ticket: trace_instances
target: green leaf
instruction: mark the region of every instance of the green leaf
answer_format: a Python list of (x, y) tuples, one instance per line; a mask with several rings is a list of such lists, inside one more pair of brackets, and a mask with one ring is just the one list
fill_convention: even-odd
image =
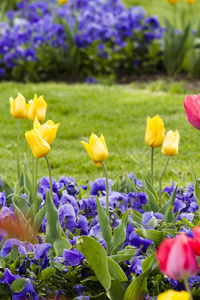
[(173, 223), (175, 221), (175, 217), (173, 213), (173, 209), (171, 205), (170, 207), (168, 207), (164, 215), (163, 220), (164, 222), (169, 223)]
[(27, 172), (26, 168), (24, 166), (23, 175), (24, 183), (24, 187), (27, 188), (30, 193), (29, 200), (30, 204), (33, 204), (34, 201), (33, 196), (33, 191), (34, 189), (32, 184), (32, 180), (30, 178), (28, 173)]
[(33, 228), (34, 232), (38, 232), (41, 226), (41, 225), (46, 213), (46, 203), (38, 212), (36, 215), (35, 220), (34, 218)]
[(59, 218), (58, 211), (55, 206), (52, 199), (51, 199), (48, 191), (47, 190), (46, 199), (46, 213), (47, 223), (49, 227), (49, 231), (51, 236), (54, 241), (58, 239), (61, 234), (61, 227), (59, 222)]
[(25, 215), (26, 215), (29, 209), (29, 207), (27, 203), (26, 199), (20, 196), (15, 194), (12, 198), (12, 200), (20, 209), (23, 213)]
[(56, 254), (56, 256), (60, 256), (63, 255), (63, 250), (66, 249), (71, 249), (72, 247), (71, 243), (68, 241), (66, 237), (64, 237), (60, 236), (53, 244)]
[(173, 206), (175, 201), (177, 189), (178, 187), (177, 185), (173, 192), (170, 198), (162, 207), (159, 211), (160, 214), (161, 212), (164, 216), (166, 214), (167, 210), (170, 206)]
[(17, 245), (14, 244), (11, 250), (11, 258), (14, 262), (18, 257), (18, 249)]
[(11, 287), (12, 292), (16, 293), (20, 293), (25, 287), (26, 279), (24, 278), (20, 278), (16, 279), (16, 280), (12, 282)]
[(160, 221), (155, 218), (157, 217), (152, 217), (149, 221), (147, 225), (147, 227), (152, 227), (154, 229), (158, 226), (158, 222)]
[(154, 188), (150, 182), (151, 181), (148, 181), (143, 175), (144, 186), (145, 190), (148, 195), (148, 199), (149, 209), (150, 211), (157, 212), (159, 211), (159, 207), (158, 202), (159, 204), (159, 199), (157, 194)]
[(126, 275), (119, 265), (115, 262), (112, 258), (108, 257), (108, 267), (111, 278), (111, 286), (108, 292), (107, 293), (110, 298), (110, 299), (117, 300), (123, 300), (124, 295), (124, 291), (121, 285), (121, 282), (128, 281), (128, 279)]
[(200, 208), (200, 190), (199, 183), (198, 183), (196, 175), (191, 163), (190, 161), (190, 163), (191, 169), (193, 182), (194, 186), (194, 196), (195, 196), (198, 207), (199, 210)]
[(151, 229), (136, 229), (135, 232), (140, 236), (146, 239), (148, 239), (154, 242), (157, 247), (159, 246), (162, 241), (166, 238), (166, 233), (165, 233), (162, 231), (155, 230)]
[(123, 300), (143, 300), (146, 294), (147, 285), (146, 276), (148, 273), (153, 264), (155, 259), (155, 255), (153, 253), (152, 255), (145, 259), (142, 263), (142, 268), (143, 272), (140, 276), (136, 277), (128, 287), (125, 293), (124, 298)]
[(34, 221), (34, 204), (32, 204), (28, 211), (26, 215), (26, 219), (31, 219), (31, 223), (35, 222)]
[(100, 282), (107, 292), (110, 288), (111, 284), (111, 280), (110, 275), (108, 269), (108, 260), (106, 251), (103, 247), (103, 246), (93, 239), (87, 236), (80, 236), (77, 241), (76, 248), (78, 251), (82, 253), (95, 273)]
[(126, 249), (126, 248), (122, 250), (117, 252), (117, 254), (109, 256), (111, 257), (109, 258), (111, 258), (117, 262), (119, 264), (127, 260), (131, 260), (134, 257), (138, 250), (133, 247), (129, 246), (127, 246), (132, 248), (128, 249), (130, 248)]
[(123, 300), (143, 300), (146, 294), (146, 289), (145, 291), (146, 285), (146, 272), (145, 272), (134, 279), (131, 284), (130, 284), (126, 290)]
[(124, 243), (124, 242), (126, 238), (126, 231), (128, 218), (129, 212), (129, 210), (127, 210), (125, 214), (123, 216), (121, 220), (121, 223), (114, 229), (113, 236), (111, 240), (111, 244), (112, 250), (111, 254), (113, 255), (117, 253), (121, 248)]
[(150, 269), (153, 264), (155, 260), (155, 254), (152, 254), (152, 255), (148, 257), (144, 260), (143, 259), (142, 266), (142, 272), (144, 273)]
[(51, 267), (50, 267), (48, 268), (47, 268), (43, 270), (42, 269), (41, 276), (44, 281), (45, 280), (51, 279), (55, 272), (55, 269)]
[(142, 222), (142, 214), (135, 210), (130, 210), (130, 214), (133, 220), (138, 223), (141, 224)]
[(9, 198), (13, 196), (14, 192), (14, 191), (10, 186), (6, 180), (4, 179), (2, 175), (0, 175), (0, 180), (2, 183), (2, 185), (0, 187), (0, 191), (2, 192), (4, 191), (9, 201)]
[(107, 247), (107, 251), (108, 255), (110, 255), (111, 247), (110, 243), (112, 236), (112, 231), (111, 227), (109, 223), (109, 219), (107, 215), (98, 198), (96, 196), (97, 209), (99, 220), (99, 222), (101, 230), (102, 236), (104, 239), (106, 243)]

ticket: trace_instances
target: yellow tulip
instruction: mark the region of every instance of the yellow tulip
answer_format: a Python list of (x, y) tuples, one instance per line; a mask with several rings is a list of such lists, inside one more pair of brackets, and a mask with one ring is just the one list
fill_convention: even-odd
[(190, 300), (190, 296), (188, 292), (184, 291), (178, 292), (173, 290), (169, 290), (163, 293), (158, 296), (158, 300)]
[(25, 119), (27, 117), (30, 106), (30, 103), (26, 104), (26, 100), (25, 100), (24, 96), (19, 93), (16, 99), (14, 100), (12, 97), (9, 99), (10, 103), (10, 112), (12, 116), (16, 119)]
[(151, 119), (148, 115), (147, 120), (147, 124), (145, 136), (145, 140), (146, 144), (153, 148), (161, 146), (163, 143), (165, 130), (164, 125), (161, 118), (158, 115)]
[(101, 166), (101, 162), (106, 160), (108, 156), (108, 152), (103, 134), (102, 134), (99, 139), (93, 132), (89, 140), (89, 144), (83, 141), (81, 141), (82, 144), (85, 148), (93, 162), (98, 166)]
[(178, 1), (179, 0), (164, 0), (170, 3), (171, 5), (175, 5)]
[(37, 129), (41, 137), (50, 145), (52, 144), (56, 136), (57, 131), (60, 124), (61, 123), (55, 124), (52, 120), (48, 120), (45, 124), (41, 125), (40, 124), (36, 117), (35, 119), (34, 122), (34, 129)]
[(57, 1), (61, 4), (64, 4), (69, 1), (67, 0), (59, 0)]
[(26, 132), (25, 135), (27, 141), (32, 151), (33, 155), (37, 158), (41, 158), (47, 155), (50, 151), (50, 146), (40, 135), (37, 129), (33, 129), (33, 130)]
[(162, 149), (162, 153), (166, 155), (167, 156), (173, 156), (178, 154), (178, 148), (180, 137), (180, 136), (177, 130), (174, 132), (170, 130), (171, 131), (168, 131), (164, 140)]
[(35, 118), (37, 118), (40, 123), (44, 121), (46, 113), (47, 105), (48, 104), (44, 101), (43, 96), (40, 96), (38, 99), (36, 93), (34, 96), (34, 100), (31, 100), (30, 102), (31, 104), (28, 113), (28, 117), (30, 121), (34, 122)]
[(185, 2), (189, 4), (192, 4), (196, 1), (194, 0), (185, 0)]

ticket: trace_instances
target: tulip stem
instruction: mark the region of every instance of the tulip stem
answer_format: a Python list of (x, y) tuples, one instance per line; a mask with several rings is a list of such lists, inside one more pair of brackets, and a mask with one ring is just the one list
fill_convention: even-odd
[(154, 153), (154, 149), (152, 146), (151, 155), (151, 181), (153, 187), (153, 159)]
[(109, 189), (108, 180), (108, 176), (106, 168), (104, 163), (103, 161), (101, 162), (104, 169), (106, 181), (106, 213), (109, 219)]
[(18, 182), (20, 178), (20, 174), (19, 159), (19, 153), (20, 137), (20, 118), (18, 118), (17, 121), (17, 164), (18, 178)]
[(190, 297), (190, 300), (194, 300), (193, 299), (190, 288), (188, 282), (188, 281), (185, 277), (183, 280), (186, 290), (188, 293)]
[(34, 192), (34, 219), (35, 219), (37, 212), (37, 181), (38, 165), (38, 157), (36, 160), (36, 167), (35, 174), (34, 187), (35, 191)]
[(34, 167), (35, 163), (35, 159), (33, 155), (32, 156), (32, 178), (33, 192), (33, 196), (32, 197), (34, 198), (32, 198), (34, 202), (35, 196), (35, 168), (34, 170), (35, 166)]
[(159, 178), (159, 191), (160, 205), (161, 203), (162, 194), (161, 191), (161, 180), (165, 172), (169, 162), (170, 156), (169, 154), (167, 160), (167, 161), (163, 170)]
[(45, 158), (47, 162), (49, 172), (50, 184), (50, 191), (52, 202), (53, 200), (53, 193), (52, 184), (52, 180), (51, 169), (49, 161), (46, 155)]

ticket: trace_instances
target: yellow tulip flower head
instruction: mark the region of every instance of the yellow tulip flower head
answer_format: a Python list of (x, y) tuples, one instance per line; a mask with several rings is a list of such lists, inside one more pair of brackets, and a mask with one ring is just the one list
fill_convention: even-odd
[(33, 129), (33, 130), (26, 132), (25, 135), (27, 141), (31, 149), (34, 156), (34, 157), (39, 158), (41, 158), (47, 155), (50, 151), (50, 146), (40, 135), (37, 129)]
[(24, 96), (19, 93), (16, 99), (14, 100), (12, 97), (9, 99), (10, 103), (10, 111), (12, 116), (16, 119), (25, 119), (27, 117), (30, 106), (30, 103), (26, 104), (26, 100), (25, 100)]
[(148, 115), (147, 120), (147, 124), (145, 136), (145, 140), (146, 144), (153, 148), (161, 146), (163, 143), (165, 130), (164, 125), (161, 118), (160, 119), (159, 115), (156, 115), (155, 117), (151, 119)]
[(171, 5), (175, 5), (178, 1), (179, 0), (164, 0), (170, 3)]
[(189, 4), (192, 4), (196, 1), (194, 0), (185, 0), (185, 2)]
[(50, 145), (52, 144), (56, 136), (57, 131), (60, 124), (61, 123), (55, 124), (52, 120), (48, 120), (45, 124), (41, 125), (40, 124), (36, 117), (35, 119), (34, 122), (34, 129), (37, 129), (41, 137)]
[(81, 141), (82, 144), (85, 148), (89, 155), (92, 160), (98, 167), (101, 166), (101, 162), (106, 160), (108, 156), (108, 152), (103, 134), (102, 133), (99, 139), (93, 132), (89, 140), (89, 144), (83, 141)]
[(67, 0), (59, 0), (57, 1), (61, 4), (64, 4), (69, 1)]
[(162, 149), (162, 153), (166, 155), (167, 156), (173, 156), (178, 154), (178, 148), (180, 137), (180, 136), (177, 130), (174, 132), (170, 130), (171, 131), (168, 131), (164, 140)]
[(30, 102), (31, 104), (28, 113), (28, 117), (30, 121), (34, 122), (35, 118), (37, 118), (40, 123), (44, 121), (46, 113), (47, 105), (48, 104), (44, 101), (43, 96), (40, 96), (38, 99), (36, 93), (34, 96), (34, 100), (31, 100)]
[(184, 291), (178, 292), (173, 290), (169, 290), (163, 293), (158, 296), (158, 300), (190, 300), (190, 296), (188, 292)]

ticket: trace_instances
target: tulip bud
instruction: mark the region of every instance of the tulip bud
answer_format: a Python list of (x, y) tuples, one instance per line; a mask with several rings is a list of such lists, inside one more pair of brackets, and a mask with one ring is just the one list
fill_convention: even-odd
[(38, 98), (37, 99), (37, 94), (36, 96), (35, 94), (33, 102), (31, 99), (30, 103), (31, 103), (28, 113), (28, 117), (30, 121), (34, 122), (35, 118), (37, 118), (40, 123), (44, 121), (46, 113), (47, 105), (48, 104), (44, 101), (43, 96), (41, 96)]
[(48, 120), (45, 124), (41, 125), (40, 124), (36, 117), (35, 119), (34, 122), (34, 129), (37, 129), (41, 137), (50, 145), (52, 144), (56, 136), (57, 131), (60, 124), (61, 123), (55, 124), (52, 120)]
[(41, 158), (47, 155), (50, 151), (50, 147), (48, 143), (41, 137), (37, 129), (33, 129), (33, 130), (26, 132), (25, 135), (27, 141), (32, 151), (33, 155), (37, 158)]
[(194, 95), (188, 95), (184, 101), (184, 105), (186, 113), (186, 117), (189, 123), (194, 127), (199, 130), (200, 130), (200, 93), (198, 96)]
[(11, 97), (9, 101), (10, 101), (10, 111), (12, 116), (17, 119), (25, 119), (27, 117), (30, 104), (26, 104), (26, 100), (25, 100), (24, 96), (19, 93), (16, 99), (15, 100)]
[(161, 118), (158, 115), (151, 119), (148, 115), (147, 120), (147, 124), (145, 136), (145, 140), (146, 144), (153, 148), (161, 146), (162, 144), (163, 143), (165, 130), (164, 125)]
[(170, 130), (171, 131), (168, 131), (164, 140), (162, 148), (162, 153), (166, 155), (167, 156), (174, 156), (178, 154), (178, 148), (179, 144), (180, 136), (177, 130), (174, 132)]
[(89, 144), (88, 144), (85, 142), (81, 141), (81, 142), (85, 148), (93, 162), (98, 166), (101, 166), (101, 162), (106, 160), (108, 156), (108, 151), (105, 142), (105, 140), (103, 135), (103, 133), (99, 139), (93, 132), (89, 140)]
[(175, 239), (171, 239), (167, 238), (162, 242), (157, 251), (157, 258), (159, 262), (160, 268), (162, 272), (169, 277), (176, 280), (185, 279), (197, 274), (199, 269), (193, 248), (193, 243), (192, 239), (185, 235), (186, 234), (180, 233)]
[(178, 292), (179, 291), (169, 290), (163, 293), (158, 296), (158, 300), (190, 300), (190, 296), (188, 292), (184, 291)]

